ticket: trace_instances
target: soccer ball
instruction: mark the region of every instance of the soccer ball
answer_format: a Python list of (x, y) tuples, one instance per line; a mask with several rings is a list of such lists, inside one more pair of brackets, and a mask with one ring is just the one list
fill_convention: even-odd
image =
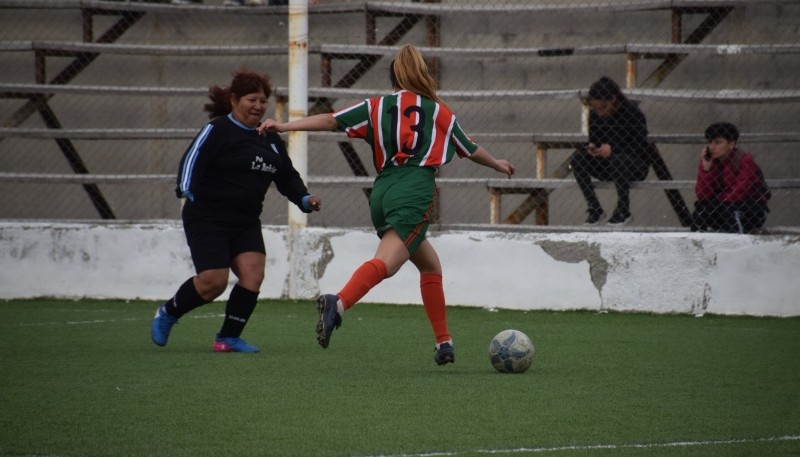
[(489, 347), (489, 353), (490, 361), (497, 371), (505, 373), (523, 373), (530, 367), (533, 361), (535, 351), (533, 342), (526, 334), (520, 331), (512, 329), (507, 329), (497, 334), (492, 340)]

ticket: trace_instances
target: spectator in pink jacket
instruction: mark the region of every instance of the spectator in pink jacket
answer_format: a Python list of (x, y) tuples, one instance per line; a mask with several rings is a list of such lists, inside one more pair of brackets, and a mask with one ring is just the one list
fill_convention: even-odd
[(739, 133), (735, 125), (727, 122), (720, 122), (710, 125), (705, 132), (705, 137), (708, 143), (701, 153), (695, 190), (697, 199), (691, 227), (692, 231), (713, 231), (735, 233), (750, 233), (764, 225), (769, 210), (767, 205), (771, 194), (766, 184), (761, 170), (750, 153), (737, 148)]

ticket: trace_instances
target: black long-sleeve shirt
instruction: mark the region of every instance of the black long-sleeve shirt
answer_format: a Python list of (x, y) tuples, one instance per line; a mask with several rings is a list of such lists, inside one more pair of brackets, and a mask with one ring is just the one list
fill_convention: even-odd
[(589, 115), (589, 142), (598, 146), (604, 144), (611, 145), (612, 154), (623, 154), (638, 158), (649, 164), (646, 117), (636, 105), (626, 98), (619, 98), (617, 107), (612, 115), (606, 118), (601, 118), (592, 110)]
[(275, 132), (260, 136), (256, 130), (238, 122), (230, 115), (216, 118), (204, 126), (182, 157), (178, 171), (176, 194), (190, 200), (194, 209), (210, 216), (225, 218), (245, 219), (260, 216), (265, 195), (271, 183), (275, 182), (278, 191), (305, 212), (311, 212), (303, 206), (302, 200), (308, 193), (306, 186), (291, 162), (282, 139)]

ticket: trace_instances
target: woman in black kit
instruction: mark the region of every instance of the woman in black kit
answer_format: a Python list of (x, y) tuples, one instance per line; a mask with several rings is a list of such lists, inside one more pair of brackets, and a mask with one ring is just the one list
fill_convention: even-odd
[(179, 167), (176, 192), (185, 202), (182, 212), (183, 226), (197, 275), (184, 282), (174, 296), (158, 307), (151, 326), (152, 341), (159, 346), (166, 345), (171, 329), (183, 315), (217, 298), (226, 290), (230, 270), (238, 277), (227, 302), (223, 324), (213, 343), (213, 350), (217, 352), (260, 352), (259, 348), (244, 341), (240, 336), (256, 305), (265, 270), (266, 252), (261, 227), (262, 203), (270, 184), (274, 182), (279, 192), (305, 212), (318, 211), (321, 206), (320, 198), (309, 194), (303, 180), (292, 164), (281, 138), (276, 134), (259, 135), (256, 130), (265, 111), (271, 88), (269, 77), (247, 69), (235, 71), (229, 87), (212, 86), (208, 89), (211, 103), (204, 105), (212, 120), (204, 126), (184, 154)]

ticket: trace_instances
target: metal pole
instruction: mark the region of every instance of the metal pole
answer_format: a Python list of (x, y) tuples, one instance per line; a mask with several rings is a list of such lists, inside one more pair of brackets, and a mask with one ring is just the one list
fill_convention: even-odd
[[(308, 0), (290, 0), (289, 5), (289, 69), (288, 76), (289, 102), (288, 113), (290, 121), (305, 117), (307, 115), (308, 95)], [(288, 136), (288, 152), (293, 163), (302, 178), (307, 181), (308, 175), (307, 168), (308, 152), (308, 132), (290, 132)], [(301, 228), (307, 226), (307, 216), (293, 204), (289, 204), (288, 221), (290, 229)]]
[[(289, 59), (288, 86), (289, 92), (288, 115), (290, 121), (302, 118), (307, 115), (308, 95), (308, 0), (289, 0)], [(288, 152), (294, 166), (304, 181), (308, 183), (308, 132), (290, 132), (288, 136)], [(301, 211), (293, 204), (289, 202), (288, 209), (289, 243), (293, 246), (298, 235), (307, 225), (307, 215)], [(299, 253), (289, 248), (289, 259), (290, 269), (288, 281), (288, 297), (295, 297), (298, 284), (303, 280), (298, 277), (297, 266)]]

